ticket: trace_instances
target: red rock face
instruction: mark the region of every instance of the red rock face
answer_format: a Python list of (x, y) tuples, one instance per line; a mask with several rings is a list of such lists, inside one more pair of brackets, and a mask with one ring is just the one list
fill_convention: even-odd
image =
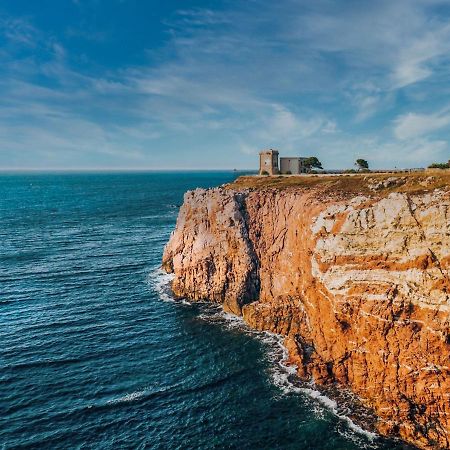
[(314, 379), (317, 384), (339, 383), (349, 388), (379, 416), (378, 428), (382, 434), (396, 435), (423, 448), (448, 448), (450, 425), (450, 384), (449, 371), (450, 329), (449, 325), (450, 297), (449, 269), (450, 255), (450, 197), (445, 191), (412, 196), (394, 193), (385, 198), (344, 195), (333, 198), (319, 187), (312, 189), (233, 191), (223, 189), (199, 190), (186, 194), (176, 227), (163, 255), (163, 267), (175, 274), (173, 289), (175, 294), (193, 299), (207, 299), (224, 304), (224, 308), (243, 317), (252, 327), (284, 335), (292, 364), (297, 364), (299, 376)]

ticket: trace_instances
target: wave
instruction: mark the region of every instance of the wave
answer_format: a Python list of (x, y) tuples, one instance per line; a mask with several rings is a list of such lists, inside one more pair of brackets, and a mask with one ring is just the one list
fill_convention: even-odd
[[(190, 386), (191, 385), (186, 385), (182, 382), (178, 383), (155, 390), (149, 387), (128, 393), (119, 397), (110, 399), (103, 403), (95, 406), (100, 407), (116, 405), (126, 403), (130, 403), (142, 400), (147, 400), (160, 397), (166, 397), (171, 396), (179, 399), (190, 394), (205, 391), (209, 391), (214, 388), (223, 386), (223, 384), (234, 380), (238, 377), (247, 375), (247, 371), (244, 369), (238, 370), (219, 378), (216, 378)], [(90, 409), (95, 405), (89, 405)]]
[(169, 386), (158, 389), (147, 387), (139, 390), (133, 391), (105, 401), (103, 400), (96, 403), (90, 404), (86, 407), (90, 409), (95, 408), (100, 408), (100, 409), (117, 406), (121, 404), (131, 403), (136, 402), (143, 400), (149, 400), (158, 397), (169, 395), (177, 390), (178, 386), (177, 384)]
[(142, 391), (137, 391), (129, 393), (115, 399), (114, 399), (109, 400), (105, 403), (110, 404), (129, 403), (140, 399), (144, 397), (149, 394), (149, 391), (145, 390), (140, 390)]
[(167, 302), (175, 302), (180, 303), (186, 305), (190, 305), (192, 303), (183, 298), (175, 298), (172, 292), (171, 287), (171, 282), (174, 278), (174, 274), (166, 273), (160, 266), (156, 266), (149, 274), (147, 278), (147, 283), (158, 295), (161, 300)]
[[(283, 395), (300, 395), (305, 396), (313, 401), (312, 409), (317, 419), (323, 419), (326, 411), (330, 412), (346, 425), (346, 430), (338, 430), (339, 433), (352, 440), (362, 448), (374, 449), (378, 447), (375, 442), (379, 435), (362, 427), (354, 422), (345, 412), (351, 412), (351, 405), (348, 409), (346, 402), (342, 405), (315, 386), (313, 382), (303, 382), (296, 376), (297, 370), (296, 366), (288, 363), (288, 351), (283, 344), (284, 337), (267, 331), (260, 331), (252, 329), (244, 322), (243, 318), (223, 311), (222, 306), (208, 302), (195, 302), (201, 304), (202, 308), (198, 318), (224, 327), (228, 329), (238, 329), (247, 334), (253, 335), (264, 343), (268, 360), (272, 363), (269, 372), (271, 381)], [(158, 294), (162, 301), (174, 301), (189, 305), (192, 303), (182, 299), (175, 299), (171, 291), (170, 284), (174, 275), (165, 273), (161, 268), (157, 268), (149, 274), (148, 280), (149, 284)], [(363, 443), (357, 435), (363, 436), (367, 439)], [(354, 396), (348, 403), (356, 400)]]
[[(364, 428), (356, 423), (347, 415), (342, 412), (346, 409), (345, 405), (339, 405), (337, 401), (324, 394), (315, 386), (313, 382), (301, 382), (297, 375), (297, 366), (288, 363), (288, 349), (283, 345), (284, 337), (267, 331), (259, 331), (249, 328), (242, 318), (225, 312), (219, 306), (215, 313), (209, 313), (201, 314), (200, 317), (204, 319), (215, 323), (220, 322), (227, 328), (240, 328), (244, 333), (255, 335), (266, 345), (266, 353), (272, 364), (269, 371), (272, 383), (285, 395), (299, 394), (305, 396), (305, 395), (316, 403), (312, 409), (318, 419), (324, 419), (324, 408), (340, 420), (344, 422), (351, 431), (367, 438), (369, 442), (363, 442), (354, 435), (345, 431), (338, 431), (364, 448), (377, 448), (375, 441), (379, 436), (375, 433)], [(349, 400), (350, 403), (354, 398)]]
[[(317, 402), (340, 419), (346, 422), (349, 428), (356, 432), (365, 436), (371, 441), (376, 439), (378, 435), (361, 427), (354, 422), (346, 415), (341, 412), (343, 408), (338, 405), (338, 402), (329, 397), (315, 387), (313, 383), (307, 383), (309, 386), (299, 386), (300, 380), (296, 377), (297, 369), (296, 365), (288, 364), (288, 350), (283, 344), (284, 337), (267, 331), (259, 331), (249, 328), (242, 318), (225, 312), (219, 307), (215, 307), (216, 310), (212, 315), (211, 312), (200, 314), (199, 317), (210, 322), (220, 323), (229, 329), (240, 328), (244, 333), (255, 335), (265, 344), (267, 357), (272, 363), (270, 370), (271, 380), (274, 385), (276, 385), (283, 394), (288, 395), (293, 393), (305, 395)], [(323, 418), (323, 410), (315, 407), (314, 411), (319, 418)]]
[(158, 266), (152, 270), (149, 274), (147, 278), (147, 282), (149, 286), (158, 294), (161, 300), (166, 301), (173, 301), (174, 298), (171, 292), (170, 285), (175, 275), (164, 272), (162, 268)]

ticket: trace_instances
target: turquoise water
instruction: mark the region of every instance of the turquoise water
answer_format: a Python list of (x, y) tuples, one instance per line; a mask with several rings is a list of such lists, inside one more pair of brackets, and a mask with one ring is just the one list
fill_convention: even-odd
[(158, 270), (163, 248), (175, 224), (178, 208), (187, 189), (212, 186), (234, 179), (234, 173), (209, 173), (64, 174), (0, 175), (0, 448), (144, 448), (167, 449), (203, 448), (258, 449), (399, 449), (408, 447), (359, 432), (327, 398), (315, 398), (317, 392), (293, 388), (288, 381), (288, 373), (282, 365), (282, 350), (276, 337), (247, 330), (241, 323), (210, 306), (171, 301), (167, 277)]

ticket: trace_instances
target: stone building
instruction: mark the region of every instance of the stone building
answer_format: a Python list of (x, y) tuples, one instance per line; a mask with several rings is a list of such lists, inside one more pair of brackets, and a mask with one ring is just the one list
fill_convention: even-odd
[(271, 149), (267, 150), (264, 150), (259, 153), (259, 174), (266, 174), (270, 175), (283, 174), (299, 174), (307, 172), (307, 168), (304, 163), (307, 158), (301, 157), (279, 157), (279, 152), (276, 150)]
[(279, 152), (276, 150), (271, 149), (267, 150), (264, 150), (259, 153), (259, 175), (266, 173), (270, 175), (275, 175), (280, 173), (279, 166)]
[(307, 172), (307, 168), (304, 163), (307, 158), (301, 157), (280, 157), (280, 172), (283, 174), (299, 174)]

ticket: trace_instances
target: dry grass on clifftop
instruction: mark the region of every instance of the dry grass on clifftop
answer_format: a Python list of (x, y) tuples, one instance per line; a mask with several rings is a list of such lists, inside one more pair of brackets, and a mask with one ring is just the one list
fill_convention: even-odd
[(294, 188), (307, 189), (318, 188), (324, 191), (339, 193), (360, 194), (374, 194), (387, 195), (393, 192), (422, 193), (450, 186), (450, 171), (442, 171), (442, 173), (430, 172), (426, 172), (386, 174), (369, 173), (361, 174), (323, 175), (272, 176), (241, 176), (231, 183), (223, 186), (228, 189), (239, 190), (247, 189), (258, 190), (267, 188), (281, 190)]

